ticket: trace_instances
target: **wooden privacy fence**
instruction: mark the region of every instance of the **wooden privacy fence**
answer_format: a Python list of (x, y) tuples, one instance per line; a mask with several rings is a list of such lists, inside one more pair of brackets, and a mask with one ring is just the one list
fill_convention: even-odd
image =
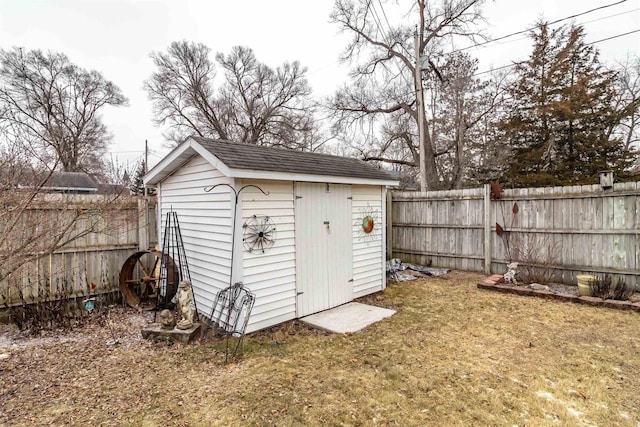
[[(552, 279), (560, 283), (575, 284), (575, 276), (582, 273), (613, 274), (622, 276), (628, 284), (640, 289), (640, 182), (614, 184), (613, 188), (604, 190), (600, 185), (591, 185), (505, 190), (499, 200), (491, 200), (489, 186), (472, 189), (426, 192), (392, 192), (391, 199), (390, 231), (392, 256), (414, 263), (462, 270), (504, 273), (508, 262), (514, 260), (544, 267), (552, 271)], [(504, 230), (501, 237), (495, 228)]]
[[(157, 243), (155, 204), (152, 200), (130, 196), (113, 196), (48, 194), (24, 212), (20, 219), (22, 223), (10, 237), (13, 241), (5, 243), (4, 250), (23, 247), (23, 240), (38, 238), (43, 239), (41, 247), (47, 247), (47, 238), (56, 233), (46, 233), (47, 228), (64, 228), (71, 224), (65, 236), (80, 236), (48, 254), (26, 253), (24, 258), (33, 258), (0, 283), (0, 308), (51, 300), (72, 298), (119, 291), (119, 272), (125, 260), (137, 250), (145, 250)], [(78, 210), (84, 210), (81, 215), (77, 215)], [(11, 267), (4, 265), (5, 270)]]

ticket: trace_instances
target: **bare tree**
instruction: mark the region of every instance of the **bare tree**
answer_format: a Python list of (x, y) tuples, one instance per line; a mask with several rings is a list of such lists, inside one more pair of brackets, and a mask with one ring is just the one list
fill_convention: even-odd
[(166, 52), (152, 52), (151, 57), (157, 69), (145, 83), (145, 87), (153, 103), (156, 124), (167, 128), (166, 138), (174, 142), (180, 142), (189, 134), (261, 145), (280, 146), (299, 149), (309, 149), (315, 141), (308, 140), (316, 134), (313, 119), (313, 106), (309, 98), (311, 91), (305, 76), (307, 70), (297, 62), (285, 63), (274, 69), (258, 61), (250, 47), (234, 47), (228, 55), (218, 53), (214, 59), (223, 73), (220, 85), (216, 76), (216, 66), (209, 57), (211, 51), (205, 44), (182, 41), (172, 43)]
[(119, 88), (96, 71), (89, 71), (72, 64), (67, 56), (61, 53), (34, 50), (26, 52), (19, 48), (0, 50), (0, 120), (4, 127), (5, 140), (24, 143), (35, 154), (51, 163), (59, 163), (65, 171), (96, 173), (101, 171), (103, 156), (110, 140), (110, 136), (98, 113), (107, 105), (116, 106), (127, 105), (127, 100), (122, 94)]
[(630, 151), (636, 150), (640, 150), (640, 57), (636, 56), (634, 57), (628, 57), (623, 61), (619, 62), (617, 68), (617, 95), (614, 101), (614, 109), (619, 112), (619, 120), (616, 126), (609, 131), (623, 140), (625, 148)]
[[(436, 4), (428, 4), (423, 0), (416, 0), (405, 11), (405, 24), (391, 26), (387, 20), (382, 1), (366, 0), (355, 1), (337, 0), (330, 20), (339, 26), (341, 30), (354, 36), (340, 59), (354, 64), (351, 83), (338, 91), (331, 101), (331, 105), (336, 115), (335, 127), (346, 135), (355, 128), (366, 136), (358, 144), (364, 160), (375, 160), (403, 166), (419, 167), (420, 162), (426, 163), (426, 180), (428, 188), (435, 189), (451, 185), (456, 186), (461, 182), (461, 178), (448, 176), (443, 181), (443, 174), (463, 176), (456, 171), (459, 167), (446, 167), (440, 159), (456, 150), (460, 152), (458, 143), (466, 140), (458, 138), (456, 143), (444, 145), (438, 142), (438, 135), (434, 133), (434, 122), (448, 120), (446, 116), (426, 117), (425, 129), (430, 129), (425, 136), (425, 159), (419, 159), (417, 131), (418, 115), (416, 96), (416, 85), (413, 78), (417, 61), (414, 46), (414, 27), (417, 23), (417, 38), (420, 67), (429, 69), (421, 75), (435, 89), (445, 87), (439, 84), (447, 81), (435, 65), (439, 58), (444, 59), (444, 42), (462, 38), (473, 39), (479, 34), (477, 26), (482, 20), (480, 8), (483, 2), (478, 0), (444, 0)], [(460, 125), (465, 119), (462, 113), (456, 116)]]
[(439, 69), (442, 80), (437, 79), (428, 82), (425, 89), (426, 95), (427, 117), (431, 118), (427, 130), (432, 144), (436, 149), (438, 179), (444, 189), (458, 188), (465, 182), (474, 181), (474, 171), (478, 165), (478, 151), (474, 149), (485, 136), (486, 121), (494, 121), (497, 106), (503, 102), (507, 84), (500, 75), (495, 74), (485, 79), (476, 76), (477, 70), (477, 61), (467, 54), (458, 52), (447, 55)]

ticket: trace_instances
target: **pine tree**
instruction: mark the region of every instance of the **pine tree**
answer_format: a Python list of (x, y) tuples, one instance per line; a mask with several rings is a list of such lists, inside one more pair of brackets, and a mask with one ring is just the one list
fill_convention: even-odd
[[(145, 195), (143, 178), (146, 172), (146, 165), (144, 159), (140, 164), (136, 171), (135, 175), (132, 180), (130, 190), (133, 195)], [(151, 195), (155, 194), (155, 189), (151, 188), (147, 188), (147, 195)]]
[(506, 180), (516, 186), (531, 186), (589, 183), (597, 181), (599, 171), (612, 168), (615, 174), (620, 174), (628, 164), (630, 157), (621, 140), (611, 137), (609, 131), (619, 118), (612, 105), (615, 94), (615, 74), (600, 64), (597, 49), (586, 44), (583, 28), (578, 26), (550, 29), (546, 23), (540, 23), (538, 29), (532, 33), (534, 48), (529, 60), (516, 66), (517, 80), (511, 89), (512, 107), (503, 127), (512, 151), (512, 162), (506, 173)]

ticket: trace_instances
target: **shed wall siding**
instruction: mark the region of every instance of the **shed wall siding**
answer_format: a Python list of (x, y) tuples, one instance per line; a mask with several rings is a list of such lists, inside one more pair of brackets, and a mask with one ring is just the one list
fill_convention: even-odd
[(254, 215), (270, 217), (275, 223), (276, 231), (274, 247), (262, 251), (250, 252), (243, 247), (243, 283), (257, 296), (247, 329), (250, 332), (296, 318), (296, 275), (294, 203), (293, 181), (265, 181), (243, 180), (238, 186), (251, 184), (256, 185), (270, 194), (265, 195), (255, 188), (249, 187), (242, 191), (242, 223), (238, 224), (237, 240), (239, 245), (243, 246), (242, 236), (243, 232), (242, 224)]
[[(352, 185), (352, 192), (353, 272), (354, 299), (355, 298), (383, 290), (384, 282), (383, 259), (384, 261), (383, 232), (384, 225), (383, 220), (383, 194), (381, 186)], [(375, 221), (373, 231), (368, 234), (363, 232), (362, 221), (366, 215), (371, 215)]]
[(204, 191), (204, 187), (222, 183), (232, 184), (232, 180), (224, 176), (200, 156), (196, 156), (161, 183), (160, 204), (161, 222), (159, 244), (162, 245), (167, 211), (174, 210), (177, 214), (193, 286), (194, 293), (199, 313), (209, 317), (216, 293), (229, 285), (232, 238), (231, 224), (232, 206), (229, 189), (222, 187), (208, 193)]

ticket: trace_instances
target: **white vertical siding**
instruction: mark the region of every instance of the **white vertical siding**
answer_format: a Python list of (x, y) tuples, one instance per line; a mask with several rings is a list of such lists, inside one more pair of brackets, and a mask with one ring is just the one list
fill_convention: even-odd
[[(354, 299), (384, 289), (384, 273), (383, 269), (384, 251), (384, 221), (384, 208), (382, 186), (352, 185), (352, 192), (353, 270)], [(375, 220), (373, 232), (366, 234), (362, 228), (362, 220), (367, 215), (371, 215)]]
[(296, 198), (295, 214), (296, 248), (297, 254), (296, 263), (297, 291), (301, 293), (297, 297), (297, 316), (301, 317), (330, 308), (329, 301), (329, 286), (327, 261), (328, 241), (326, 237), (327, 231), (323, 221), (327, 221), (325, 196), (322, 184), (301, 182), (297, 182), (295, 190)]
[(328, 241), (326, 260), (326, 267), (328, 271), (329, 295), (329, 307), (335, 307), (353, 300), (354, 296), (352, 279), (353, 275), (352, 252), (353, 248), (351, 219), (352, 215), (351, 185), (330, 184), (330, 193), (325, 193), (326, 213), (326, 219), (330, 221), (329, 233), (325, 236)]
[(297, 250), (296, 266), (298, 298), (297, 316), (301, 317), (338, 306), (353, 300), (352, 265), (352, 230), (351, 185), (297, 182), (296, 187), (296, 196), (300, 197), (296, 202), (296, 228)]
[(220, 187), (209, 193), (204, 191), (204, 187), (220, 183), (232, 184), (232, 180), (224, 176), (200, 156), (196, 156), (162, 182), (159, 196), (161, 221), (159, 237), (160, 246), (162, 245), (166, 214), (172, 209), (177, 213), (199, 313), (209, 316), (216, 293), (229, 285), (232, 242), (231, 229), (232, 204), (229, 189), (225, 187)]
[[(244, 284), (256, 294), (256, 300), (247, 329), (250, 332), (296, 318), (296, 269), (294, 203), (293, 181), (263, 181), (243, 180), (238, 186), (251, 184), (256, 185), (270, 194), (264, 195), (257, 188), (249, 187), (241, 193), (242, 207), (242, 220), (237, 226), (239, 230), (236, 236), (237, 243), (242, 249), (243, 264), (242, 268)], [(263, 252), (250, 252), (244, 249), (242, 239), (242, 224), (254, 215), (270, 217), (276, 226), (275, 245)]]

